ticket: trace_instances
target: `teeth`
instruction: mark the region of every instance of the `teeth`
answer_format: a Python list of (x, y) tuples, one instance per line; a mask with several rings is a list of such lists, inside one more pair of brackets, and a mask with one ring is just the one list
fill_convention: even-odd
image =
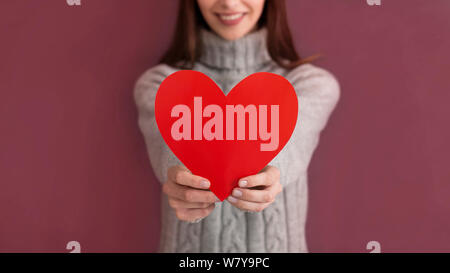
[(238, 13), (240, 14), (228, 15), (220, 15), (220, 18), (223, 20), (235, 20), (243, 16), (243, 13)]

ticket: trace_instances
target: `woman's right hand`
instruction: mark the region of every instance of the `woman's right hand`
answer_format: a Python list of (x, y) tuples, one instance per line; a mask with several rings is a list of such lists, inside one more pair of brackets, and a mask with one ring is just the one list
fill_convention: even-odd
[(206, 179), (202, 177), (194, 175), (184, 166), (180, 165), (169, 167), (167, 175), (167, 180), (163, 185), (163, 192), (168, 195), (168, 200), (169, 204), (175, 211), (177, 218), (184, 221), (193, 222), (197, 222), (211, 213), (215, 207), (215, 202), (221, 202), (209, 189), (211, 183)]

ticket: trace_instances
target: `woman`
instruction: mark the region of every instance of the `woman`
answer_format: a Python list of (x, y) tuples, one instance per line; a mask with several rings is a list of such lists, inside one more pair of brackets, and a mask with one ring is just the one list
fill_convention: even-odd
[[(134, 94), (139, 114), (139, 126), (144, 136), (151, 164), (157, 179), (163, 183), (162, 214), (161, 252), (308, 252), (305, 237), (305, 224), (307, 208), (307, 169), (312, 155), (318, 143), (320, 134), (339, 99), (340, 91), (336, 78), (329, 72), (300, 59), (294, 48), (287, 22), (284, 0), (181, 0), (175, 35), (172, 45), (159, 64), (145, 72), (137, 81)], [(181, 69), (189, 69), (203, 72), (216, 82), (226, 94), (240, 81), (247, 76), (256, 72), (266, 71), (282, 75), (293, 84), (299, 99), (299, 116), (296, 127), (291, 138), (284, 148), (260, 173), (240, 179), (239, 185), (225, 201), (221, 203), (209, 189), (210, 182), (190, 172), (174, 155), (166, 145), (159, 132), (155, 121), (154, 110), (155, 95), (161, 82), (170, 74)]]

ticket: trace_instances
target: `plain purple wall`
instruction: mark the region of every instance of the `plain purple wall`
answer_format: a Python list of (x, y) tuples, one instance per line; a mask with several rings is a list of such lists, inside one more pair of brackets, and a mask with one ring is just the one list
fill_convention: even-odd
[[(0, 8), (0, 251), (26, 251), (67, 252), (65, 245), (71, 240), (79, 241), (83, 252), (156, 251), (159, 237), (159, 186), (151, 170), (142, 137), (137, 126), (137, 115), (132, 96), (133, 83), (142, 72), (155, 64), (169, 43), (174, 25), (177, 1), (136, 0), (82, 1), (82, 7), (70, 7), (62, 0), (34, 1), (2, 1)], [(366, 252), (367, 241), (380, 241), (382, 251), (450, 251), (450, 171), (448, 167), (450, 99), (450, 0), (382, 0), (382, 6), (368, 6), (365, 0), (288, 0), (289, 19), (299, 53), (304, 56), (320, 53), (325, 56), (315, 63), (333, 72), (340, 81), (342, 90), (341, 100), (324, 132), (309, 169), (310, 198), (307, 234), (310, 252)]]

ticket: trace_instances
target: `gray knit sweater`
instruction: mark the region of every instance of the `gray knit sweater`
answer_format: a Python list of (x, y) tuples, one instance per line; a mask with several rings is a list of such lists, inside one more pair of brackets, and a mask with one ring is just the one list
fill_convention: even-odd
[[(292, 70), (286, 70), (271, 60), (266, 47), (267, 30), (263, 28), (234, 41), (227, 41), (212, 32), (205, 30), (201, 32), (204, 50), (200, 59), (193, 69), (204, 73), (216, 82), (226, 95), (241, 80), (252, 73), (264, 71), (275, 73), (283, 76), (293, 84), (299, 99), (299, 114), (296, 127), (291, 138), (284, 148), (269, 164), (280, 168), (283, 190), (269, 207), (258, 213), (244, 212), (234, 207), (226, 200), (218, 204), (210, 215), (197, 223), (190, 223), (178, 220), (173, 210), (168, 204), (167, 196), (162, 193), (162, 216), (161, 223), (160, 252), (308, 252), (305, 236), (305, 224), (307, 213), (307, 169), (313, 153), (318, 144), (320, 133), (325, 126), (340, 97), (340, 87), (334, 75), (324, 69), (311, 64), (303, 64)], [(160, 64), (146, 71), (137, 81), (134, 92), (134, 96), (139, 115), (138, 124), (144, 137), (151, 165), (158, 180), (162, 183), (166, 182), (168, 166), (182, 164), (165, 144), (156, 125), (154, 113), (154, 102), (156, 93), (161, 82), (177, 69), (164, 64)]]

